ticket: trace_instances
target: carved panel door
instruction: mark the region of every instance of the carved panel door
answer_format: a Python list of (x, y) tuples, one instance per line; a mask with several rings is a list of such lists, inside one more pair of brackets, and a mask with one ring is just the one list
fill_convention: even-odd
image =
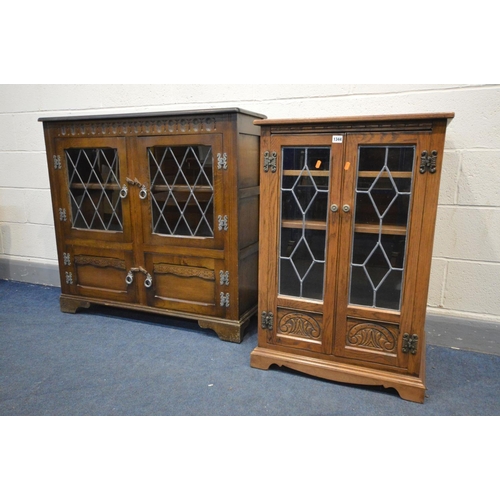
[(133, 257), (133, 234), (129, 188), (126, 180), (128, 176), (127, 152), (125, 138), (59, 138), (55, 140), (53, 176), (57, 178), (57, 191), (53, 192), (56, 228), (64, 236), (58, 238), (61, 260), (59, 268), (63, 293), (86, 298), (97, 298), (122, 302), (134, 302), (136, 298), (136, 289), (131, 272), (135, 265)]
[(332, 143), (332, 135), (305, 135), (301, 136), (275, 136), (266, 139), (269, 145), (269, 156), (275, 160), (276, 168), (269, 169), (261, 178), (261, 197), (272, 201), (267, 208), (269, 213), (261, 215), (261, 248), (264, 252), (261, 258), (260, 289), (269, 291), (266, 299), (260, 301), (262, 328), (267, 330), (268, 343), (320, 353), (330, 353), (332, 344), (332, 308), (325, 305), (334, 303), (336, 259), (330, 259), (330, 255), (336, 253), (338, 230), (337, 224), (331, 224), (332, 213), (330, 199), (340, 197), (343, 142)]
[(139, 137), (135, 142), (136, 174), (132, 182), (136, 183), (142, 223), (142, 254), (144, 265), (152, 278), (143, 299), (147, 305), (158, 308), (212, 316), (221, 314), (227, 307), (220, 297), (219, 274), (224, 269), (225, 249), (229, 231), (229, 213), (224, 199), (230, 194), (223, 188), (227, 174), (227, 159), (223, 152), (223, 138), (221, 134), (195, 134), (182, 136)]
[(340, 218), (339, 277), (335, 319), (335, 354), (342, 357), (372, 362), (400, 368), (408, 368), (410, 356), (419, 358), (418, 345), (411, 343), (414, 295), (405, 291), (415, 289), (418, 266), (418, 247), (423, 229), (422, 222), (427, 176), (419, 174), (418, 161), (423, 151), (427, 149), (429, 136), (424, 134), (395, 133), (391, 134), (363, 134), (349, 135), (346, 142), (346, 152), (342, 192), (339, 204), (342, 208)]

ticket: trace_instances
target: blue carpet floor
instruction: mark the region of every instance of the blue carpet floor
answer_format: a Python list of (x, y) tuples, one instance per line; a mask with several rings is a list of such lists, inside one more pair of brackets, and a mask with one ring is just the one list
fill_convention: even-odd
[(257, 343), (257, 324), (253, 320), (241, 345), (223, 342), (210, 330), (201, 330), (195, 322), (98, 307), (94, 307), (74, 315), (61, 313), (59, 309), (60, 289), (0, 280), (0, 416), (60, 416), (113, 415), (146, 416), (417, 416), (500, 416), (500, 356), (458, 350), (431, 345), (427, 345), (427, 398), (423, 405), (404, 401), (392, 390), (338, 384), (296, 373), (286, 369), (257, 370), (250, 367), (250, 354)]

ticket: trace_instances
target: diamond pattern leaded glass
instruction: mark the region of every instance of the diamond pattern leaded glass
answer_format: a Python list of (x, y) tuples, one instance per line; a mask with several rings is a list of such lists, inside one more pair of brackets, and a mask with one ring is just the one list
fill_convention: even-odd
[(170, 147), (156, 146), (148, 149), (150, 181), (152, 220), (152, 231), (156, 234), (195, 237), (213, 237), (213, 202), (214, 198), (213, 181), (213, 158), (211, 146), (178, 146)]
[(329, 183), (330, 148), (302, 148), (287, 147), (282, 150), (281, 224), (280, 273), (280, 294), (298, 297), (322, 300), (323, 296), (325, 259), (327, 208)]
[(119, 163), (117, 150), (112, 148), (72, 148), (65, 150), (65, 154), (68, 170), (70, 200), (71, 204), (72, 224), (74, 228), (94, 230), (122, 232), (123, 228), (121, 199), (119, 193), (120, 188), (119, 181)]
[(402, 287), (413, 167), (415, 150), (413, 146), (393, 147), (359, 147), (358, 179), (356, 189), (356, 208), (351, 267), (350, 304), (397, 310), (401, 308)]

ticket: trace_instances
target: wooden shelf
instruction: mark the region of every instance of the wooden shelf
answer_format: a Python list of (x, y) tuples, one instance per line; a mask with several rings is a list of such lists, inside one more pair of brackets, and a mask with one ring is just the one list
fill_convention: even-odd
[[(395, 235), (406, 235), (407, 230), (406, 226), (392, 225), (383, 225), (381, 232), (382, 234)], [(355, 224), (355, 232), (358, 233), (379, 234), (380, 228), (379, 224)]]
[(283, 175), (286, 176), (299, 176), (304, 173), (305, 176), (311, 175), (313, 177), (327, 177), (330, 175), (330, 171), (322, 171), (320, 170), (316, 171), (310, 170), (309, 173), (305, 172), (302, 170), (283, 170)]
[(306, 221), (304, 224), (302, 220), (282, 220), (281, 227), (284, 228), (298, 229), (302, 229), (303, 225), (305, 225), (305, 229), (314, 230), (321, 230), (326, 231), (326, 222), (318, 221)]
[[(363, 178), (375, 178), (379, 176), (379, 174), (381, 178), (386, 178), (390, 177), (388, 173), (384, 172), (380, 175), (380, 171), (362, 171), (358, 172), (358, 177)], [(407, 178), (411, 179), (412, 177), (412, 172), (391, 172), (391, 176), (394, 178)]]
[(190, 191), (197, 192), (202, 192), (209, 193), (213, 192), (213, 188), (209, 186), (197, 186), (193, 188), (186, 186), (182, 186), (176, 185), (172, 186), (160, 185), (153, 185), (153, 192), (165, 192), (169, 191), (180, 192), (184, 192), (189, 193)]
[(73, 183), (70, 185), (70, 189), (77, 189), (98, 190), (102, 190), (103, 188), (106, 190), (120, 190), (121, 188), (119, 185), (115, 184), (102, 185), (98, 183), (90, 183), (86, 184), (80, 183)]
[[(331, 171), (316, 171), (310, 170), (309, 173), (306, 173), (302, 170), (283, 170), (283, 176), (294, 176), (309, 175), (312, 177), (329, 177)], [(389, 174), (384, 171), (381, 175), (379, 171), (362, 171), (358, 173), (358, 177), (363, 178), (375, 178), (379, 176), (379, 174), (381, 178), (388, 178)], [(413, 174), (410, 172), (391, 172), (391, 176), (394, 178), (406, 178), (411, 179)]]
[[(302, 229), (303, 223), (306, 229), (311, 230), (326, 230), (327, 222), (317, 221), (307, 221), (304, 223), (301, 220), (282, 220), (281, 228)], [(406, 236), (407, 230), (405, 226), (393, 225), (384, 225), (382, 228), (382, 234)], [(357, 233), (378, 234), (380, 228), (378, 224), (355, 224), (355, 232)]]

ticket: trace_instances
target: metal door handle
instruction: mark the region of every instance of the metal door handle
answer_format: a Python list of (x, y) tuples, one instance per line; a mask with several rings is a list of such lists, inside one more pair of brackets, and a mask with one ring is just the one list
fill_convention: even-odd
[[(146, 199), (148, 195), (147, 187), (138, 180), (137, 178), (133, 179), (133, 180), (127, 177), (126, 180), (128, 184), (137, 186), (141, 188), (139, 194), (139, 198), (142, 200)], [(122, 189), (122, 191), (127, 188), (126, 187), (125, 185)], [(120, 195), (121, 197), (121, 193), (120, 191)]]
[(148, 195), (147, 189), (145, 185), (142, 185), (142, 186), (139, 193), (139, 198), (142, 200), (146, 199)]
[(125, 279), (127, 285), (131, 285), (133, 282), (134, 278), (132, 270), (130, 270), (127, 275)]
[(144, 286), (147, 288), (150, 288), (152, 285), (152, 276), (148, 273), (146, 278), (144, 282)]

